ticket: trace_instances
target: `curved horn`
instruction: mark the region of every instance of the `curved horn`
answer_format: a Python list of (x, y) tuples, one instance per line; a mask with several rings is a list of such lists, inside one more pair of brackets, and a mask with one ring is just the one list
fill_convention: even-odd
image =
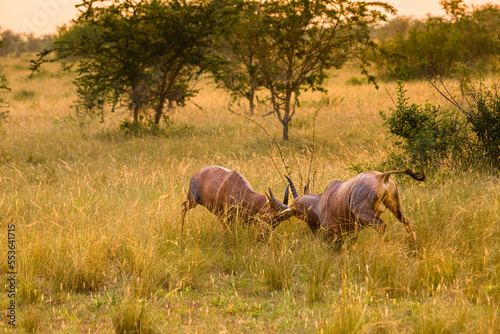
[(289, 177), (285, 175), (285, 176), (287, 179), (289, 183), (292, 193), (294, 199), (297, 199), (295, 198), (299, 197), (298, 193), (294, 185), (292, 180)]
[(267, 189), (269, 189), (269, 193), (271, 200), (280, 208), (280, 212), (281, 210), (285, 210), (289, 208), (288, 206), (282, 203), (278, 200), (275, 197), (272, 192), (270, 188)]
[(285, 190), (283, 203), (284, 205), (288, 205), (289, 193), (289, 186), (288, 184)]

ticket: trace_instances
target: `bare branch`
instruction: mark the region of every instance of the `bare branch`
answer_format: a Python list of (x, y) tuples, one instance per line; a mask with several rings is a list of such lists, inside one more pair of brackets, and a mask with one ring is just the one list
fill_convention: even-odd
[[(279, 144), (276, 141), (263, 126), (254, 120), (231, 109), (231, 103), (229, 103), (228, 108), (228, 110), (232, 113), (245, 119), (255, 124), (263, 130), (266, 134), (272, 141), (277, 148), (279, 152), (282, 163), (287, 174), (289, 174), (290, 173), (289, 168), (286, 163), (285, 160), (284, 155)], [(285, 180), (284, 175), (281, 173), (274, 160), (271, 155), (271, 161), (272, 159), (274, 165), (282, 179), (283, 180)]]

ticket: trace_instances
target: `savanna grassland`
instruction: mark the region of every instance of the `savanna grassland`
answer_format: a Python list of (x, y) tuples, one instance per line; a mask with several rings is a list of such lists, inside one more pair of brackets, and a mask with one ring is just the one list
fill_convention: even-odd
[[(200, 92), (186, 107), (173, 110), (170, 115), (173, 125), (166, 135), (136, 137), (125, 134), (117, 127), (128, 114), (120, 109), (103, 120), (77, 116), (71, 108), (75, 95), (72, 73), (59, 73), (60, 64), (51, 64), (29, 79), (29, 54), (1, 60), (12, 91), (7, 94), (10, 113), (0, 138), (0, 216), (2, 221), (0, 266), (7, 272), (7, 226), (15, 223), (17, 272), (16, 314), (18, 332), (65, 333), (216, 333), (500, 333), (500, 188), (498, 176), (487, 171), (462, 171), (438, 170), (421, 183), (405, 177), (394, 177), (399, 187), (404, 214), (412, 220), (418, 243), (414, 245), (402, 226), (389, 212), (382, 216), (390, 226), (381, 239), (373, 229), (362, 230), (356, 243), (338, 253), (318, 236), (313, 236), (304, 223), (294, 218), (281, 224), (266, 242), (259, 242), (257, 228), (240, 226), (227, 230), (204, 208), (198, 207), (188, 213), (184, 234), (179, 232), (180, 205), (185, 199), (190, 176), (201, 167), (216, 164), (241, 172), (259, 193), (270, 187), (280, 199), (286, 184), (278, 172), (285, 173), (279, 152), (259, 126), (228, 112), (229, 96), (206, 81), (199, 83)], [(391, 146), (378, 112), (393, 105), (387, 91), (395, 95), (395, 83), (382, 83), (378, 91), (372, 85), (347, 83), (357, 72), (346, 67), (328, 81), (328, 94), (305, 93), (297, 118), (292, 122), (289, 142), (281, 143), (281, 127), (273, 117), (253, 117), (279, 142), (294, 181), (302, 188), (308, 175), (315, 128), (312, 192), (321, 192), (333, 179), (346, 180), (361, 171), (376, 168), (387, 158), (386, 146)], [(444, 103), (426, 82), (407, 82), (408, 96), (417, 102)], [(0, 305), (4, 314), (10, 302), (6, 279), (2, 279)], [(232, 108), (245, 114), (244, 102)], [(1, 329), (10, 327), (2, 316)], [(261, 106), (260, 114), (269, 111)]]

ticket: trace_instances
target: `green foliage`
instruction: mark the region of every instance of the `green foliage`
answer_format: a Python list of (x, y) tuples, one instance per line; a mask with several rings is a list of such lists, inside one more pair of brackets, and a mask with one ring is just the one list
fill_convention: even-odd
[(405, 163), (412, 165), (416, 164), (428, 167), (448, 160), (463, 142), (460, 141), (456, 143), (453, 139), (461, 132), (461, 125), (459, 120), (454, 112), (428, 103), (421, 105), (413, 103), (409, 104), (409, 99), (405, 95), (406, 91), (402, 82), (398, 81), (397, 100), (394, 108), (390, 108), (390, 117), (380, 110), (380, 114), (391, 134), (396, 135), (404, 141), (396, 141), (395, 145), (403, 151), (403, 156), (398, 157)]
[(460, 1), (443, 1), (442, 4), (449, 17), (429, 17), (424, 21), (417, 21), (406, 18), (407, 28), (405, 25), (392, 39), (380, 39), (380, 54), (375, 61), (386, 73), (389, 78), (406, 79), (413, 79), (437, 74), (446, 75), (454, 73), (458, 64), (464, 64), (469, 67), (489, 67), (498, 65), (499, 60), (500, 41), (499, 37), (500, 31), (500, 5), (488, 5), (470, 10)]
[[(396, 150), (391, 152), (390, 159), (398, 165), (417, 165), (421, 167), (433, 168), (443, 164), (450, 167), (468, 164), (497, 166), (500, 161), (500, 99), (498, 93), (498, 83), (493, 83), (489, 89), (481, 78), (475, 83), (467, 76), (462, 82), (462, 90), (467, 102), (465, 106), (460, 105), (451, 95), (447, 96), (440, 91), (456, 108), (448, 109), (428, 103), (424, 105), (409, 103), (409, 99), (405, 95), (406, 91), (402, 83), (398, 82), (397, 101), (394, 108), (389, 109), (392, 114), (388, 115), (383, 111), (379, 112), (391, 134), (397, 136), (400, 141), (395, 142)], [(434, 82), (434, 88), (440, 89)]]
[[(54, 43), (56, 45), (74, 45), (82, 41), (87, 38), (93, 39), (97, 38), (95, 29), (91, 25), (84, 22), (77, 22), (69, 26), (67, 25), (63, 25), (57, 29), (58, 31), (58, 36), (55, 38)], [(79, 59), (76, 55), (72, 55), (72, 51), (68, 49), (64, 48), (57, 48), (56, 52), (57, 52), (59, 57), (65, 61), (73, 62)]]
[(166, 2), (156, 0), (115, 2), (96, 0), (88, 0), (79, 5), (82, 12), (73, 27), (60, 30), (60, 35), (53, 49), (42, 52), (37, 60), (32, 62), (32, 70), (36, 72), (43, 62), (53, 61), (47, 57), (52, 53), (56, 53), (56, 60), (78, 59), (76, 84), (78, 97), (76, 104), (77, 110), (102, 116), (110, 104), (113, 112), (116, 106), (123, 105), (133, 111), (134, 122), (138, 124), (141, 113), (148, 119), (152, 110), (155, 125), (159, 124), (167, 107), (173, 103), (184, 104), (186, 99), (196, 93), (189, 81), (199, 73), (206, 49), (212, 43), (210, 38), (214, 26), (212, 18), (212, 6), (202, 1), (173, 0)]
[(262, 80), (259, 76), (258, 66), (255, 59), (255, 53), (249, 37), (250, 30), (252, 23), (251, 17), (245, 14), (245, 7), (250, 6), (243, 1), (237, 0), (233, 2), (229, 1), (226, 6), (220, 7), (217, 13), (219, 25), (221, 25), (221, 29), (217, 35), (212, 53), (205, 63), (206, 68), (211, 74), (217, 85), (230, 91), (235, 101), (238, 98), (243, 98), (249, 100), (249, 109), (251, 115), (254, 112), (255, 102), (264, 102), (257, 99), (256, 92), (264, 86)]

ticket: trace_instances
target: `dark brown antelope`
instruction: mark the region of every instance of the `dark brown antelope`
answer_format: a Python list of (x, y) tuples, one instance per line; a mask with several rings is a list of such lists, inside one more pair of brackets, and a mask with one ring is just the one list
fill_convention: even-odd
[[(277, 214), (288, 208), (287, 204), (288, 196), (288, 186), (286, 187), (284, 204), (280, 202), (271, 194), (273, 201), (266, 195), (255, 192), (249, 183), (240, 173), (218, 166), (209, 166), (203, 168), (198, 171), (191, 177), (186, 201), (182, 203), (181, 216), (181, 232), (183, 229), (184, 221), (187, 211), (199, 205), (203, 206), (223, 221), (229, 224), (236, 219), (247, 221), (258, 221), (265, 224), (267, 230), (275, 228), (286, 216)], [(263, 234), (268, 233), (263, 230)]]
[(363, 172), (346, 182), (334, 181), (329, 184), (322, 194), (305, 194), (299, 197), (292, 180), (288, 178), (289, 183), (294, 199), (289, 208), (279, 212), (283, 219), (295, 216), (305, 221), (313, 232), (324, 229), (326, 238), (330, 240), (336, 240), (336, 244), (339, 249), (347, 235), (368, 226), (375, 228), (381, 234), (385, 233), (386, 223), (379, 216), (388, 208), (404, 226), (408, 233), (416, 240), (415, 234), (412, 230), (410, 221), (403, 215), (396, 185), (390, 178), (390, 174), (406, 174), (419, 181), (424, 181), (425, 175), (421, 173), (415, 173), (409, 170), (403, 171), (391, 171), (383, 173), (375, 171)]

